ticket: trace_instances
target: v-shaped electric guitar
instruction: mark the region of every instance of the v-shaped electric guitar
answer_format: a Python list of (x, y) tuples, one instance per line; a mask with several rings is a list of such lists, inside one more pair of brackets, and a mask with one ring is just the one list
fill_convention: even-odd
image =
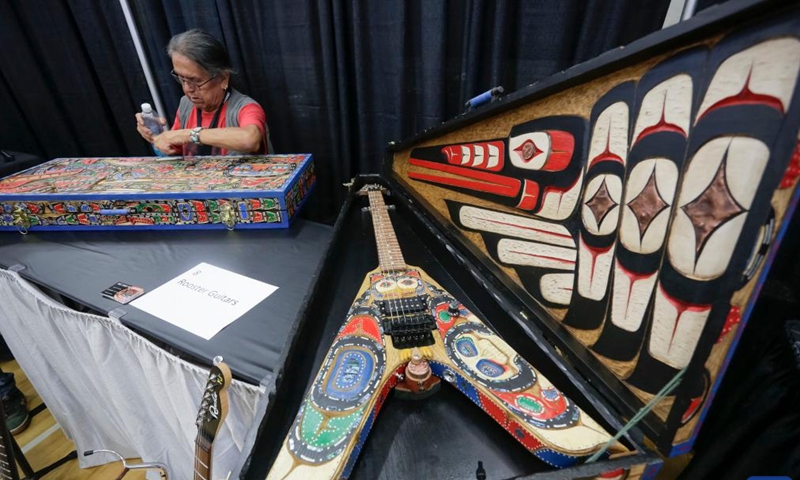
[[(441, 378), (456, 387), (488, 414), (538, 458), (557, 467), (568, 466), (601, 449), (611, 437), (606, 431), (565, 396), (489, 328), (420, 269), (405, 264), (379, 186), (366, 186), (359, 192), (368, 194), (381, 266), (368, 274), (307, 395), (268, 475), (267, 480), (348, 478), (385, 398), (394, 387), (423, 395)], [(625, 448), (616, 443), (614, 452)]]

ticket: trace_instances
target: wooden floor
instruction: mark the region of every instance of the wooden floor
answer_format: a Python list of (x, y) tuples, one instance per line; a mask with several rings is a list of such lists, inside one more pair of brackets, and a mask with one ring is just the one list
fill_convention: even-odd
[[(46, 408), (32, 417), (29, 427), (15, 436), (16, 441), (33, 470), (38, 471), (58, 460), (75, 450), (75, 446), (71, 440), (67, 439), (48, 410)], [(80, 469), (77, 459), (73, 459), (53, 470), (45, 476), (43, 480), (107, 480), (116, 478), (122, 471), (121, 461), (87, 469)], [(5, 372), (14, 373), (17, 386), (24, 394), (28, 402), (28, 410), (33, 411), (43, 403), (25, 374), (20, 368), (16, 361), (12, 361), (0, 363), (0, 367)], [(131, 471), (123, 479), (128, 480), (136, 480), (145, 479), (145, 471)], [(136, 463), (140, 459), (128, 459), (129, 463)], [(20, 469), (20, 478), (25, 476)]]

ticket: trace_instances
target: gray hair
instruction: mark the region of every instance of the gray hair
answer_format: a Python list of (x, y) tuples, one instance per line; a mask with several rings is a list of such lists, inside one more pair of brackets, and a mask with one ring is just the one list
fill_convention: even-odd
[(170, 57), (175, 53), (180, 54), (195, 62), (212, 76), (216, 76), (226, 72), (233, 72), (229, 55), (223, 44), (214, 37), (203, 30), (197, 29), (193, 29), (173, 36), (167, 47), (167, 52)]

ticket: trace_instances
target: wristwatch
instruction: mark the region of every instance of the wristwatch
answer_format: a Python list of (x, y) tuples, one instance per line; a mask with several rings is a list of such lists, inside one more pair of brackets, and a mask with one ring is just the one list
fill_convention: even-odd
[(202, 129), (203, 131), (203, 126), (199, 126), (194, 128), (190, 131), (190, 139), (193, 143), (198, 144), (202, 143), (200, 141), (199, 134)]

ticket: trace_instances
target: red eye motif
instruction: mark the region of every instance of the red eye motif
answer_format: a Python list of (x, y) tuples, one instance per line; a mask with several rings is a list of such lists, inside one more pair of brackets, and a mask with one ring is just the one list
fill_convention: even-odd
[(542, 130), (517, 134), (509, 138), (509, 148), (513, 152), (510, 156), (511, 163), (518, 168), (527, 170), (560, 171), (568, 166), (574, 151), (574, 136), (569, 132), (557, 130)]
[(522, 144), (518, 147), (513, 150), (517, 152), (522, 156), (523, 161), (528, 162), (537, 155), (543, 151), (537, 147), (533, 141), (529, 139)]

